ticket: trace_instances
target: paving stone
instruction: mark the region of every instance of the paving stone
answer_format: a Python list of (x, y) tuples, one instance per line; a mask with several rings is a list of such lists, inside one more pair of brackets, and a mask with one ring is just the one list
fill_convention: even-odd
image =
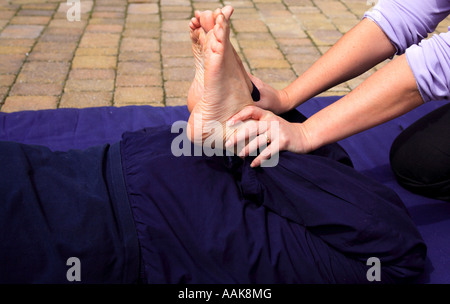
[(172, 98), (175, 97), (184, 97), (185, 102), (186, 104), (186, 100), (189, 88), (190, 88), (192, 81), (168, 81), (164, 83), (164, 85), (166, 97)]
[(0, 74), (0, 87), (8, 87), (12, 85), (16, 77), (16, 75), (10, 74)]
[(123, 51), (144, 52), (158, 52), (159, 50), (159, 42), (157, 39), (143, 38), (123, 38), (121, 43), (120, 50)]
[(69, 80), (73, 79), (90, 80), (106, 80), (110, 79), (114, 81), (116, 74), (114, 69), (77, 69), (75, 68), (70, 71), (69, 78)]
[(115, 56), (75, 56), (72, 63), (72, 67), (75, 68), (83, 68), (102, 69), (106, 69), (115, 68), (117, 59)]
[(27, 54), (30, 50), (32, 48), (28, 47), (18, 46), (19, 47), (11, 46), (4, 46), (0, 45), (0, 54), (8, 55), (9, 54)]
[(58, 4), (56, 3), (27, 3), (21, 5), (22, 11), (25, 10), (42, 10), (55, 11), (58, 6)]
[(28, 56), (28, 60), (31, 61), (46, 61), (50, 62), (55, 61), (64, 61), (68, 62), (72, 60), (74, 54), (73, 51), (69, 51), (65, 52), (61, 51), (57, 53), (39, 52), (33, 52)]
[(77, 46), (76, 42), (65, 43), (51, 42), (44, 42), (41, 41), (37, 42), (33, 49), (33, 52), (42, 52), (53, 53), (64, 52), (73, 51), (75, 50)]
[(290, 69), (276, 69), (269, 68), (265, 69), (255, 69), (254, 71), (254, 75), (264, 81), (270, 84), (270, 83), (281, 82), (290, 82), (294, 81), (297, 77), (294, 72)]
[(112, 106), (112, 92), (65, 92), (62, 97), (59, 106), (61, 108), (84, 108), (91, 107)]
[(75, 56), (117, 56), (118, 52), (118, 48), (98, 47), (100, 48), (92, 47), (79, 47), (76, 51)]
[(116, 84), (117, 87), (141, 87), (158, 86), (162, 86), (162, 79), (160, 75), (126, 75), (120, 74), (122, 75), (117, 75)]
[(63, 19), (52, 19), (48, 25), (49, 28), (84, 28), (86, 25), (86, 20), (83, 20), (74, 22), (70, 22), (65, 18)]
[(0, 54), (0, 74), (15, 74), (18, 72), (22, 65), (26, 57), (25, 55), (15, 54), (10, 54), (4, 55)]
[[(0, 87), (0, 109), (1, 107), (1, 103), (2, 105), (3, 101), (7, 95), (9, 90), (9, 88), (7, 87)], [(0, 110), (1, 112), (1, 108)]]
[(152, 28), (159, 28), (161, 27), (160, 23), (160, 19), (159, 15), (128, 15), (126, 19), (126, 25), (129, 26), (133, 25), (140, 26), (144, 26)]
[[(17, 16), (47, 16), (49, 17), (53, 15), (53, 10), (35, 9), (24, 9), (22, 8), (17, 14)], [(0, 15), (1, 17), (1, 12)]]
[(266, 25), (263, 21), (259, 20), (234, 20), (233, 22), (232, 20), (232, 25), (236, 32), (241, 33), (249, 33), (268, 32), (267, 26)]
[(114, 99), (114, 105), (118, 106), (131, 105), (135, 105), (158, 104), (163, 105), (163, 89), (160, 87), (117, 87), (115, 92)]
[(98, 19), (123, 19), (125, 18), (125, 14), (122, 12), (94, 12), (91, 14), (91, 18)]
[(290, 63), (283, 59), (248, 59), (249, 62), (252, 69), (258, 69), (273, 68), (275, 69), (290, 68)]
[(11, 96), (6, 98), (4, 105), (0, 108), (2, 112), (13, 112), (31, 110), (56, 109), (58, 98), (54, 96)]
[(122, 32), (123, 37), (134, 37), (153, 38), (159, 38), (160, 36), (160, 32), (159, 28), (155, 28), (145, 29), (147, 28), (141, 29), (136, 29), (128, 28), (128, 27)]
[(67, 76), (70, 66), (68, 62), (46, 62), (32, 61), (24, 64), (22, 69), (17, 79), (18, 82), (37, 83), (63, 83)]
[(29, 38), (31, 39), (38, 38), (44, 28), (44, 26), (40, 25), (9, 25), (0, 33), (0, 38)]
[(184, 32), (188, 33), (189, 26), (189, 21), (187, 20), (163, 20), (162, 23), (162, 31), (165, 32), (179, 32), (183, 33)]
[(120, 33), (124, 30), (123, 29), (124, 26), (120, 24), (89, 24), (86, 28), (86, 32), (92, 32), (111, 33)]
[(117, 72), (118, 75), (155, 75), (153, 76), (161, 75), (161, 71), (160, 64), (159, 62), (119, 62)]
[(62, 90), (62, 84), (44, 83), (31, 83), (21, 82), (18, 80), (13, 86), (9, 94), (11, 96), (57, 96), (61, 94)]
[(79, 47), (96, 47), (94, 48), (103, 47), (107, 47), (116, 48), (118, 47), (120, 38), (120, 34), (104, 33), (96, 33), (88, 32), (83, 35), (80, 42)]
[(334, 45), (342, 36), (342, 34), (338, 31), (336, 30), (320, 29), (318, 30), (308, 31), (313, 40), (316, 45)]
[(159, 12), (159, 8), (157, 3), (136, 3), (134, 4), (130, 4), (128, 7), (128, 14), (144, 14), (142, 15), (151, 14), (158, 14)]
[(187, 99), (183, 97), (170, 97), (165, 99), (166, 106), (186, 106), (187, 102)]
[(64, 92), (79, 91), (93, 91), (91, 92), (101, 91), (112, 92), (114, 89), (114, 80), (96, 79), (69, 79), (66, 83), (64, 88)]
[(17, 25), (45, 25), (50, 21), (50, 17), (48, 16), (16, 16), (10, 20), (10, 24)]
[(126, 52), (121, 52), (119, 56), (119, 61), (138, 61), (155, 62), (159, 61), (161, 56), (159, 52), (144, 52), (124, 51)]
[(184, 67), (171, 67), (173, 68), (168, 68), (164, 69), (164, 80), (167, 81), (192, 81), (194, 77), (195, 73), (195, 69), (194, 68)]
[(92, 18), (90, 19), (89, 20), (89, 24), (104, 25), (108, 25), (112, 24), (119, 25), (123, 25), (124, 23), (124, 19), (120, 18)]
[(126, 2), (124, 2), (121, 6), (119, 2), (117, 5), (99, 5), (97, 4), (94, 8), (94, 12), (100, 11), (101, 12), (125, 12), (126, 10)]
[(173, 66), (182, 67), (186, 67), (195, 68), (195, 64), (194, 59), (193, 57), (163, 57), (163, 67), (166, 68), (175, 67)]

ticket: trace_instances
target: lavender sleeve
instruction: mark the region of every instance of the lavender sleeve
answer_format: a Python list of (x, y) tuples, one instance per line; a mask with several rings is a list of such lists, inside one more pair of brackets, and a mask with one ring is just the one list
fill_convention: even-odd
[(408, 47), (419, 42), (435, 30), (439, 22), (446, 18), (450, 12), (450, 0), (380, 0), (372, 9), (365, 13), (364, 17), (372, 20), (381, 28), (391, 41), (397, 50), (397, 54), (403, 54)]
[(425, 103), (426, 102), (433, 100), (449, 99), (450, 91), (450, 31), (439, 35), (434, 35), (432, 38), (424, 40), (417, 45), (413, 45), (406, 50), (406, 58), (416, 80), (418, 88)]
[(432, 100), (448, 99), (450, 94), (450, 36), (449, 32), (434, 36), (429, 39), (425, 39), (428, 35), (434, 31), (439, 23), (449, 15), (450, 11), (450, 0), (381, 0), (369, 11), (365, 13), (364, 17), (373, 21), (383, 30), (397, 50), (397, 55), (405, 53), (408, 63), (412, 70), (422, 97), (425, 102)]

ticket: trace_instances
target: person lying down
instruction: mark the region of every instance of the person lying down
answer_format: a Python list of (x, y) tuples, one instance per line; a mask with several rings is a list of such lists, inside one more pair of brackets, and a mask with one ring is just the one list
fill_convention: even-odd
[[(356, 172), (344, 150), (335, 143), (308, 154), (280, 152), (278, 165), (270, 167), (250, 167), (253, 157), (224, 156), (173, 156), (170, 146), (177, 134), (172, 134), (170, 126), (161, 126), (123, 134), (122, 140), (114, 144), (64, 152), (52, 151), (45, 147), (9, 142), (0, 142), (0, 283), (69, 283), (73, 277), (72, 261), (78, 261), (81, 271), (75, 281), (82, 283), (368, 283), (369, 260), (375, 258), (380, 261), (379, 283), (398, 283), (413, 280), (423, 271), (426, 254), (426, 246), (403, 204), (393, 191)], [(212, 120), (223, 122), (252, 101), (252, 88), (229, 40), (231, 11), (226, 8), (216, 11), (204, 20), (194, 17), (190, 27), (194, 50), (201, 50), (196, 56), (198, 70), (189, 94), (190, 126), (197, 131), (204, 132), (192, 123), (194, 114), (201, 114), (201, 126)], [(299, 112), (291, 112), (282, 117), (298, 121), (306, 119)], [(215, 134), (202, 134), (202, 141)], [(225, 139), (235, 131), (227, 129)]]

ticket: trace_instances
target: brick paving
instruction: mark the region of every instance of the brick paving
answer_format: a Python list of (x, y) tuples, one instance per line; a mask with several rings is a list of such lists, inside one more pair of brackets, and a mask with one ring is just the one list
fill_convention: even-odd
[[(358, 0), (138, 0), (80, 0), (80, 21), (68, 21), (68, 11), (73, 5), (61, 0), (0, 0), (0, 111), (6, 112), (74, 107), (120, 106), (133, 105), (172, 106), (185, 105), (187, 92), (194, 73), (194, 64), (188, 32), (188, 23), (195, 10), (213, 9), (229, 4), (236, 8), (232, 18), (232, 42), (248, 70), (276, 88), (282, 88), (291, 82), (332, 46), (341, 36), (358, 22), (374, 1)], [(371, 74), (386, 63), (382, 63), (359, 77), (329, 90), (320, 95), (345, 95)], [(450, 19), (446, 18), (437, 28), (437, 33), (447, 31)]]

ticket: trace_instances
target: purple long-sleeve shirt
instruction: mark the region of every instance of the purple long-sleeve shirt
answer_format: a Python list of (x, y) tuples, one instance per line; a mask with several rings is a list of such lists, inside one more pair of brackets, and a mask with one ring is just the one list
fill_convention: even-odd
[(377, 4), (363, 16), (375, 22), (385, 33), (397, 50), (397, 55), (405, 53), (408, 63), (411, 68), (417, 83), (419, 90), (425, 103), (431, 100), (450, 99), (450, 32), (443, 33), (439, 35), (433, 35), (430, 39), (425, 39), (428, 35), (434, 31), (439, 23), (449, 15), (450, 11), (450, 0), (379, 0)]

